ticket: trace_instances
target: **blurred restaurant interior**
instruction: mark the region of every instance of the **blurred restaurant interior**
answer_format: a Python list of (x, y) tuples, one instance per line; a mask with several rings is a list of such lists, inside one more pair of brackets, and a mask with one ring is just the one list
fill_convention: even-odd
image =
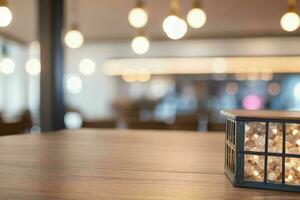
[(144, 129), (210, 131), (225, 131), (225, 120), (220, 115), (220, 109), (238, 109), (255, 110), (264, 109), (287, 110), (300, 110), (300, 52), (299, 19), (300, 4), (294, 0), (253, 0), (249, 1), (233, 0), (166, 0), (162, 1), (156, 0), (39, 0), (1, 0), (0, 17), (0, 135), (27, 133), (38, 133), (66, 128), (70, 129), (89, 128)]

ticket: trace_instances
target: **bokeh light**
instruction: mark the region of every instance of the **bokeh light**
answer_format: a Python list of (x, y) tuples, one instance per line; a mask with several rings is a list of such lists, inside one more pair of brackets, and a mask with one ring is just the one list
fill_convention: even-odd
[(233, 95), (237, 94), (238, 90), (239, 92), (239, 87), (237, 83), (235, 82), (230, 82), (226, 84), (225, 89), (226, 93), (230, 95)]
[(144, 54), (149, 50), (150, 44), (149, 40), (146, 37), (142, 36), (138, 36), (134, 38), (133, 39), (131, 43), (131, 47), (133, 51), (137, 54), (140, 54), (138, 55)]
[(0, 70), (3, 74), (8, 75), (13, 73), (15, 69), (15, 65), (14, 61), (10, 58), (4, 58), (0, 63)]
[(39, 59), (31, 58), (33, 59), (29, 59), (26, 63), (25, 67), (28, 74), (34, 76), (39, 75), (41, 71), (41, 64)]
[(247, 110), (257, 110), (261, 108), (262, 106), (262, 100), (259, 96), (252, 94), (247, 96), (243, 99), (243, 108)]
[(272, 70), (268, 68), (264, 68), (264, 70), (263, 68), (260, 75), (260, 79), (264, 81), (269, 81), (273, 79), (273, 74)]
[(69, 48), (74, 49), (81, 47), (83, 45), (84, 41), (83, 35), (77, 30), (73, 29), (73, 30), (68, 31), (65, 36), (64, 39), (65, 43)]
[(271, 96), (275, 96), (279, 94), (281, 90), (281, 87), (279, 83), (273, 82), (274, 83), (270, 83), (267, 88), (268, 94), (273, 95)]
[(79, 66), (79, 70), (82, 74), (87, 75), (91, 75), (95, 72), (96, 66), (93, 60), (92, 60), (88, 58), (81, 60)]
[(171, 80), (167, 79), (163, 79), (163, 78), (158, 77), (153, 79), (152, 79), (150, 83), (150, 91), (151, 93), (155, 98), (159, 98), (163, 97), (167, 93), (169, 89), (173, 87), (172, 85), (174, 84)]
[(187, 30), (187, 25), (185, 21), (179, 17), (175, 15), (169, 15), (163, 22), (163, 29), (164, 31), (170, 39), (177, 40), (181, 38), (186, 34)]
[(212, 62), (212, 66), (214, 74), (215, 73), (223, 73), (225, 72), (227, 67), (227, 63), (225, 59), (223, 58), (214, 58)]
[(125, 82), (132, 83), (137, 81), (137, 71), (135, 69), (131, 68), (128, 68), (124, 70), (122, 74), (122, 77)]
[(4, 6), (0, 6), (0, 27), (5, 27), (9, 25), (12, 21), (13, 18), (11, 10), (8, 7)]
[(64, 121), (66, 126), (66, 128), (71, 129), (77, 129), (81, 128), (83, 121), (82, 116), (77, 112), (70, 112), (66, 113), (64, 117)]
[(204, 11), (202, 9), (198, 8), (194, 8), (190, 10), (187, 15), (187, 21), (188, 23), (191, 27), (196, 29), (200, 28), (204, 26), (206, 22), (206, 15)]
[(151, 78), (151, 72), (146, 68), (140, 68), (139, 70), (138, 68), (137, 75), (137, 80), (142, 82), (146, 82), (150, 80)]
[(288, 12), (284, 14), (281, 19), (280, 22), (282, 29), (288, 32), (290, 32), (294, 31), (299, 28), (300, 24), (300, 19), (297, 13), (293, 12)]
[(136, 28), (141, 28), (145, 26), (147, 24), (148, 20), (148, 16), (146, 10), (142, 8), (133, 8), (129, 13), (128, 18), (129, 24), (132, 26)]
[(75, 75), (68, 75), (66, 81), (66, 83), (67, 91), (72, 94), (77, 94), (81, 92), (83, 88), (82, 80), (77, 76)]
[(294, 98), (299, 99), (300, 99), (300, 82), (297, 82), (295, 85), (293, 90), (293, 94)]

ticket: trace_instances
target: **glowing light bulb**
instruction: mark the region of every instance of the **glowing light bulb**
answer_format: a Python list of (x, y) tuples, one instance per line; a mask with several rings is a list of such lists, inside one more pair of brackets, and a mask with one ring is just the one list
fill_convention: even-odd
[(275, 128), (272, 129), (273, 134), (275, 134), (275, 136), (278, 132), (279, 131)]
[(40, 60), (33, 58), (34, 59), (29, 59), (26, 63), (25, 67), (28, 74), (31, 75), (35, 76), (39, 74), (40, 74), (41, 70), (41, 65)]
[(69, 93), (73, 94), (77, 94), (81, 92), (83, 87), (82, 82), (82, 81), (78, 76), (74, 75), (68, 75), (66, 85), (67, 88), (66, 88)]
[(300, 140), (299, 138), (296, 142), (297, 145), (300, 146)]
[(0, 6), (0, 27), (4, 27), (8, 26), (11, 22), (13, 18), (12, 14), (9, 8), (5, 6)]
[(297, 166), (297, 171), (300, 172), (300, 165), (298, 168)]
[(79, 31), (75, 29), (71, 29), (73, 30), (69, 30), (66, 34), (64, 38), (65, 43), (69, 48), (74, 49), (81, 47), (84, 42), (84, 38), (80, 31)]
[(291, 181), (294, 179), (293, 175), (288, 175), (288, 180)]
[(150, 44), (149, 40), (146, 37), (142, 36), (138, 36), (134, 38), (131, 43), (131, 47), (133, 51), (137, 54), (144, 54), (149, 50)]
[(293, 134), (294, 136), (298, 134), (299, 130), (298, 132), (298, 129), (294, 129), (292, 132), (292, 136)]
[(128, 16), (128, 20), (131, 26), (135, 27), (136, 28), (141, 28), (145, 26), (146, 25), (148, 21), (148, 17), (147, 13), (143, 8), (137, 7), (135, 8), (134, 8), (130, 11)]
[(297, 30), (300, 25), (300, 19), (297, 13), (293, 12), (288, 12), (284, 14), (281, 19), (280, 22), (282, 29), (288, 32), (291, 32)]
[(170, 39), (177, 40), (181, 38), (186, 34), (187, 30), (187, 25), (185, 21), (179, 17), (175, 15), (169, 15), (163, 22), (163, 29), (164, 31)]
[(80, 64), (79, 65), (79, 70), (82, 74), (86, 75), (90, 75), (94, 73), (96, 68), (96, 66), (94, 62), (93, 61), (93, 60), (86, 58), (88, 59), (85, 59), (81, 60)]
[(255, 170), (254, 173), (253, 171), (254, 176), (259, 176), (259, 172)]
[(8, 75), (14, 72), (15, 68), (15, 64), (13, 60), (9, 58), (4, 58), (0, 63), (0, 71), (4, 74)]
[(204, 11), (202, 9), (198, 8), (194, 8), (190, 10), (187, 15), (187, 19), (186, 17), (188, 23), (191, 27), (196, 29), (200, 28), (204, 26), (206, 22), (206, 15)]

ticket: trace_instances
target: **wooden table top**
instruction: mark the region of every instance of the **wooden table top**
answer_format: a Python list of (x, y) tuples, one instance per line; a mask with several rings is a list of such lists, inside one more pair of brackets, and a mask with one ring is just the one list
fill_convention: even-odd
[(11, 200), (60, 200), (119, 199), (136, 200), (140, 199), (155, 200), (168, 199), (172, 200), (177, 199), (181, 200), (190, 199), (231, 199), (300, 199), (299, 193), (293, 193), (263, 190), (239, 188), (233, 187), (224, 174), (224, 134), (218, 133), (201, 134), (194, 132), (173, 131), (109, 130), (84, 129), (76, 131), (63, 131), (56, 133), (40, 135), (24, 135), (0, 137), (0, 199)]
[(222, 109), (221, 114), (232, 119), (240, 120), (255, 119), (269, 119), (288, 120), (295, 120), (299, 121), (300, 119), (300, 112), (298, 111), (293, 111), (275, 110), (223, 110)]

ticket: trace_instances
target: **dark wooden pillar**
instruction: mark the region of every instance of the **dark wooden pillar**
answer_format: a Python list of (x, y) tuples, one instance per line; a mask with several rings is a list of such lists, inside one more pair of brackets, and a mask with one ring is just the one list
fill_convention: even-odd
[(64, 0), (39, 0), (39, 37), (41, 49), (41, 64), (42, 68), (41, 73), (41, 86), (40, 109), (41, 127), (42, 131), (50, 131), (59, 130), (64, 128), (64, 120), (63, 122), (64, 114), (63, 87), (63, 51), (62, 40), (63, 20)]

